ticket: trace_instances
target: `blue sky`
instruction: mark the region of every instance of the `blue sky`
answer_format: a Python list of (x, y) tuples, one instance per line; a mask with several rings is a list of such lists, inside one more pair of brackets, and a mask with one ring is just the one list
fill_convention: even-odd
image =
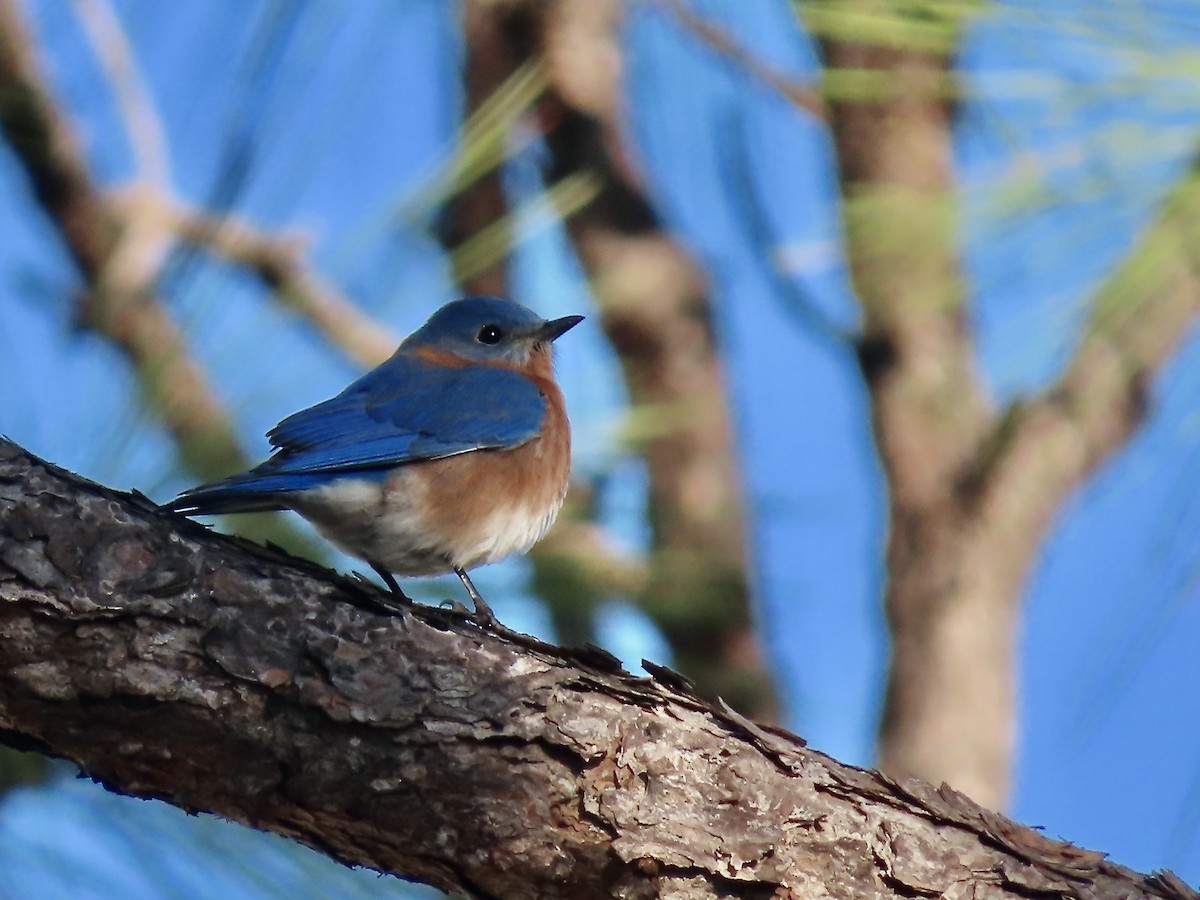
[[(887, 645), (878, 606), (886, 494), (871, 442), (865, 395), (847, 339), (857, 321), (842, 254), (830, 147), (824, 130), (648, 8), (637, 7), (626, 26), (628, 133), (661, 214), (710, 273), (730, 375), (750, 509), (759, 619), (794, 729), (819, 748), (853, 763), (870, 763)], [(169, 139), (173, 187), (197, 204), (218, 198), (258, 224), (306, 232), (320, 270), (397, 333), (412, 329), (452, 293), (445, 262), (428, 236), (393, 214), (447, 157), (458, 125), (460, 53), (452, 5), (434, 1), (301, 4), (226, 2), (117, 5)], [(1022, 724), (1014, 815), (1143, 870), (1169, 866), (1200, 883), (1200, 609), (1197, 603), (1200, 348), (1193, 339), (1154, 386), (1155, 408), (1147, 428), (1066, 507), (1029, 583), (1022, 646)], [(998, 398), (1035, 390), (1057, 371), (1075, 341), (1089, 294), (1127, 249), (1195, 148), (1200, 102), (1180, 72), (1200, 44), (1200, 11), (1188, 4), (1004, 3), (974, 25), (960, 56), (968, 86), (955, 141), (964, 186), (962, 229), (981, 363)], [(0, 151), (0, 378), (11, 387), (0, 404), (0, 430), (44, 456), (101, 481), (166, 498), (188, 483), (159, 427), (145, 416), (120, 358), (100, 341), (69, 327), (73, 275), (7, 151)], [(194, 258), (168, 274), (164, 291), (252, 452), (266, 452), (262, 433), (282, 416), (340, 390), (356, 370), (240, 273)], [(624, 400), (616, 364), (597, 328), (579, 328), (562, 347), (559, 367), (576, 427), (578, 471), (611, 474), (604, 517), (623, 544), (644, 545), (642, 473), (617, 442)], [(101, 179), (115, 184), (131, 173), (131, 157), (109, 94), (68, 4), (35, 4), (40, 42)], [(159, 827), (138, 801), (90, 797), (87, 785), (71, 784), (0, 807), (0, 860), (13, 860), (9, 836), (79, 814), (133, 836)], [(592, 300), (560, 230), (539, 229), (522, 246), (513, 269), (516, 293), (547, 316), (589, 311)], [(695, 3), (774, 65), (803, 79), (815, 70), (816, 54), (784, 2), (730, 3)], [(523, 587), (524, 566), (518, 561), (481, 571), (478, 581), (504, 618), (526, 628), (545, 628), (545, 616)], [(661, 643), (635, 612), (615, 605), (604, 616), (606, 642), (629, 659), (666, 657)], [(536, 189), (536, 147), (514, 161), (508, 178), (516, 193)], [(93, 848), (81, 834), (78, 853), (119, 858), (103, 826)], [(762, 232), (786, 265), (783, 274), (763, 257)], [(220, 179), (232, 159), (245, 166), (239, 184)], [(226, 890), (226, 896), (271, 896), (250, 885)], [(146, 855), (134, 847), (125, 859), (133, 872)]]

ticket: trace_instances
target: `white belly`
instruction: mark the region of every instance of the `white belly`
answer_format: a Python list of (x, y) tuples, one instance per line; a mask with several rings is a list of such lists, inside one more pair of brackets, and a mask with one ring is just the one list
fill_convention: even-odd
[(399, 575), (435, 575), (459, 569), (468, 569), (526, 551), (544, 535), (556, 518), (563, 500), (563, 491), (539, 508), (527, 497), (508, 503), (483, 504), (449, 524), (443, 510), (431, 515), (431, 507), (439, 498), (431, 497), (418, 468), (407, 467), (397, 470), (385, 482), (348, 477), (297, 496), (293, 508), (312, 523), (323, 536), (348, 553), (384, 567)]

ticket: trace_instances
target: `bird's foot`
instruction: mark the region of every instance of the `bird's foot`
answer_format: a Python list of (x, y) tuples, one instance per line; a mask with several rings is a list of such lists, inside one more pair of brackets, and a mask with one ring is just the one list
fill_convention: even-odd
[(456, 567), (454, 570), (466, 588), (475, 608), (472, 618), (481, 628), (495, 631), (505, 628), (498, 621), (489, 605), (475, 587), (468, 574), (462, 569)]
[(393, 574), (380, 564), (368, 560), (369, 564), (385, 583), (396, 603), (397, 608), (411, 608), (414, 602), (400, 587)]
[(411, 603), (405, 598), (401, 598), (389, 593), (381, 593), (377, 584), (358, 572), (350, 572), (349, 576), (350, 580), (360, 586), (363, 592), (361, 598), (357, 601), (351, 600), (352, 604), (360, 608), (378, 615), (403, 617), (411, 607)]

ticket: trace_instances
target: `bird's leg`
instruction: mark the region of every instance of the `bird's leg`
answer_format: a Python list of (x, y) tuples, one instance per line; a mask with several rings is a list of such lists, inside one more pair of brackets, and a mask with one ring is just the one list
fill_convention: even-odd
[(394, 596), (406, 605), (413, 605), (412, 599), (405, 594), (399, 585), (392, 573), (379, 563), (368, 560), (369, 564), (372, 568), (381, 578)]
[(474, 618), (481, 626), (490, 627), (496, 625), (497, 621), (490, 607), (475, 587), (466, 571), (455, 566), (454, 571), (466, 588), (475, 608)]

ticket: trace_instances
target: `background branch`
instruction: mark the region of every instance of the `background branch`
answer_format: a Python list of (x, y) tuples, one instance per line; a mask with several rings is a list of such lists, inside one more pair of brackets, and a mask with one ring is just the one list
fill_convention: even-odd
[(747, 566), (744, 486), (737, 453), (726, 373), (721, 359), (713, 297), (706, 274), (663, 224), (646, 193), (620, 124), (621, 101), (618, 78), (623, 62), (619, 31), (624, 11), (619, 3), (558, 0), (549, 4), (520, 4), (511, 11), (505, 32), (519, 54), (541, 55), (550, 84), (537, 113), (546, 127), (550, 181), (585, 171), (600, 179), (600, 195), (565, 222), (577, 256), (588, 275), (606, 335), (618, 353), (634, 413), (649, 409), (648, 428), (630, 442), (646, 462), (653, 546), (645, 589), (634, 597), (669, 641), (676, 662), (706, 696), (725, 696), (736, 708), (764, 719), (779, 715), (776, 695), (753, 627)]
[(170, 183), (169, 156), (161, 122), (153, 103), (138, 73), (135, 61), (124, 32), (110, 4), (105, 0), (73, 0), (77, 15), (108, 75), (137, 164), (140, 178), (163, 189)]
[(1017, 410), (1018, 418), (1007, 443), (1006, 471), (997, 477), (997, 492), (1020, 488), (1019, 472), (1039, 473), (1025, 478), (1024, 490), (1041, 494), (1049, 507), (1040, 515), (1043, 520), (1051, 515), (1056, 501), (1124, 445), (1148, 414), (1148, 385), (1178, 348), (1200, 312), (1200, 176), (1194, 167), (1164, 201), (1157, 217), (1089, 301), (1090, 316), (1082, 339), (1061, 377), (1037, 397)]
[(150, 406), (172, 435), (188, 468), (201, 478), (217, 478), (246, 464), (227, 414), (214, 395), (204, 372), (188, 354), (182, 335), (151, 288), (170, 240), (143, 212), (147, 207), (131, 203), (123, 217), (94, 183), (74, 131), (57, 107), (34, 56), (35, 40), (23, 21), (15, 0), (0, 0), (0, 127), (29, 176), (36, 195), (78, 267), (87, 288), (79, 295), (79, 320), (112, 342), (135, 369)]
[(723, 28), (713, 23), (697, 12), (683, 0), (649, 0), (655, 5), (665, 10), (683, 28), (705, 44), (762, 83), (776, 91), (796, 106), (815, 118), (823, 120), (827, 117), (826, 105), (818, 91), (789, 77), (740, 44)]
[(247, 267), (272, 291), (278, 302), (308, 322), (337, 350), (364, 369), (373, 368), (392, 355), (400, 339), (390, 328), (367, 314), (318, 273), (307, 261), (302, 239), (282, 237), (267, 233), (231, 215), (215, 217), (164, 196), (159, 198), (171, 226), (179, 238), (228, 262)]
[(922, 19), (897, 8), (886, 29), (854, 38), (857, 11), (814, 0), (800, 8), (822, 38), (828, 73), (850, 71), (874, 75), (887, 89), (832, 96), (828, 111), (839, 164), (851, 272), (865, 322), (859, 358), (870, 394), (876, 438), (889, 489), (888, 583), (885, 598), (893, 650), (880, 734), (880, 764), (887, 772), (946, 780), (985, 804), (1003, 807), (1009, 797), (1016, 733), (1017, 626), (1027, 577), (1059, 508), (1085, 477), (1126, 443), (1146, 415), (1145, 387), (1172, 354), (1200, 308), (1196, 277), (1197, 182), (1190, 177), (1168, 199), (1158, 220), (1092, 301), (1089, 327), (1060, 379), (1032, 400), (999, 410), (988, 395), (969, 323), (969, 289), (962, 272), (953, 145), (954, 92), (944, 90), (964, 27), (983, 4), (966, 4)]

